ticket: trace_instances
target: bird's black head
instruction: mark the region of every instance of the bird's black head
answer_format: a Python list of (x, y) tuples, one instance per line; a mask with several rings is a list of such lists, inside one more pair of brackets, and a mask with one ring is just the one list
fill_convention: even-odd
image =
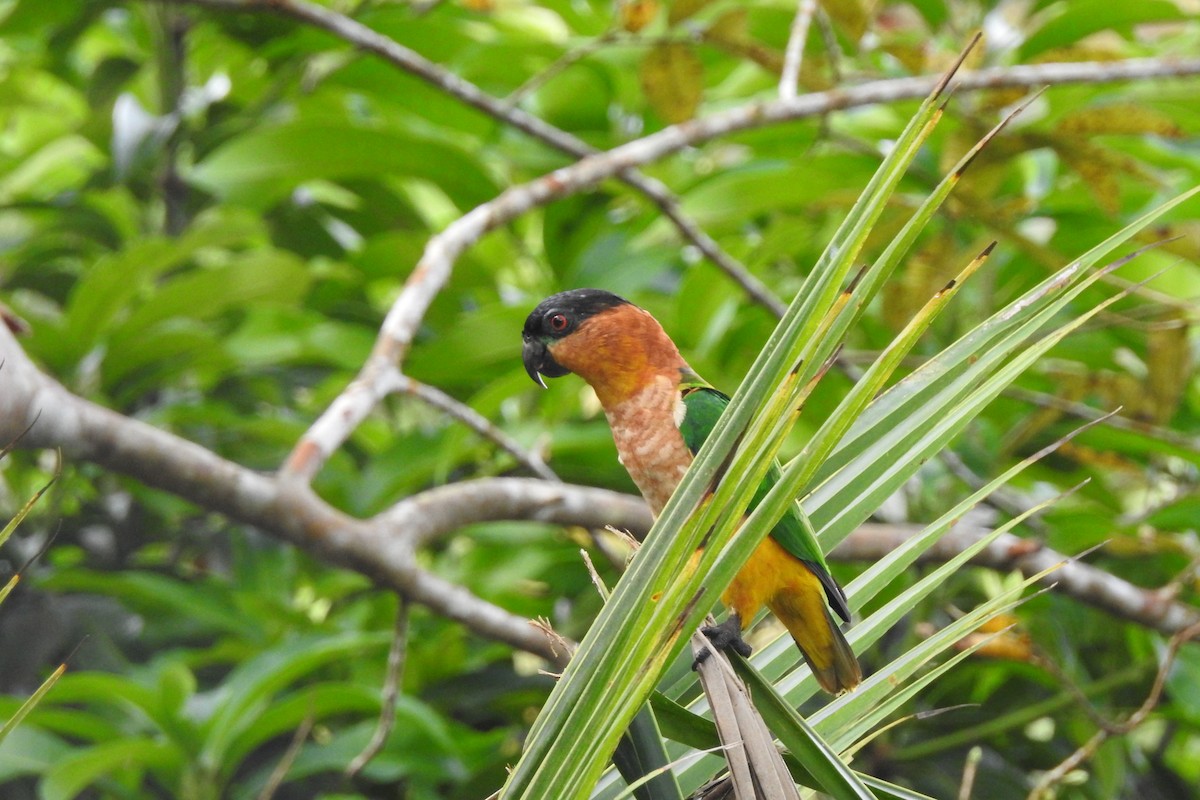
[(557, 342), (572, 334), (584, 323), (601, 312), (623, 305), (628, 305), (628, 301), (606, 290), (585, 288), (570, 290), (553, 295), (544, 300), (527, 316), (522, 333), (523, 345), (523, 361), (527, 372), (534, 381), (545, 388), (542, 376), (560, 377), (572, 371), (556, 362), (551, 352)]

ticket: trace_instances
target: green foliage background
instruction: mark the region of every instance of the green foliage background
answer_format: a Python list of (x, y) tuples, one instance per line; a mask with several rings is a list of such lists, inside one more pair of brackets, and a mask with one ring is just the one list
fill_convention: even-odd
[[(285, 18), (170, 4), (7, 0), (0, 12), (0, 285), (5, 303), (31, 323), (25, 350), (74, 391), (260, 469), (271, 470), (362, 364), (389, 304), (432, 233), (504, 189), (570, 160), (389, 65)], [(5, 798), (256, 797), (306, 717), (316, 722), (277, 797), (481, 798), (498, 787), (551, 684), (534, 659), (414, 608), (396, 730), (356, 783), (340, 776), (374, 729), (397, 599), (367, 582), (196, 507), (87, 465), (72, 465), (1, 554), (13, 570), (61, 525), (57, 541), (0, 612), (0, 717), (6, 717), (86, 635), (66, 677), (0, 748), (0, 791)], [(1063, 344), (977, 421), (953, 450), (974, 474), (990, 477), (1078, 424), (1080, 412), (1123, 406), (1124, 425), (1094, 427), (1010, 488), (1028, 504), (1087, 477), (1092, 481), (1026, 531), (1068, 554), (1101, 545), (1089, 561), (1145, 587), (1173, 584), (1194, 605), (1200, 519), (1200, 384), (1194, 367), (1200, 272), (1200, 203), (1190, 201), (1144, 239), (1179, 236), (1122, 271), (1133, 280), (1171, 268)], [(571, 379), (536, 392), (520, 365), (518, 332), (527, 311), (545, 294), (572, 286), (604, 286), (652, 310), (707, 379), (732, 390), (775, 324), (633, 191), (609, 183), (526, 215), (472, 247), (426, 318), (405, 372), (453, 394), (529, 447), (544, 447), (564, 480), (632, 491), (594, 401)], [(994, 238), (1000, 246), (918, 350), (927, 356), (1143, 211), (1200, 182), (1200, 79), (1054, 87), (980, 158), (844, 353), (850, 363), (882, 348), (915, 310)], [(773, 94), (794, 3), (674, 2), (635, 33), (634, 3), (449, 0), (424, 8), (384, 1), (335, 6), (467, 79), (605, 150), (683, 117)], [(780, 296), (790, 297), (917, 104), (903, 101), (728, 136), (646, 169), (680, 194), (683, 209)], [(815, 26), (807, 46), (802, 91), (854, 79), (938, 72), (981, 26), (986, 40), (971, 66), (1194, 55), (1200, 48), (1195, 4), (1179, 2), (881, 2), (826, 1), (837, 59)], [(967, 747), (983, 747), (978, 784), (992, 797), (1024, 797), (1030, 775), (1058, 764), (1097, 730), (1062, 679), (1033, 662), (973, 659), (923, 693), (908, 712), (968, 703), (973, 707), (900, 725), (869, 744), (855, 766), (940, 797), (956, 793)], [(395, 398), (358, 430), (317, 479), (320, 494), (353, 515), (371, 514), (427, 486), (519, 470), (510, 456), (411, 398)], [(561, 633), (579, 639), (600, 604), (578, 555), (583, 533), (532, 522), (476, 525), (422, 553), (432, 570), (519, 615), (549, 618)], [(1051, 593), (1032, 599), (1018, 613), (1035, 646), (1109, 718), (1137, 707), (1148, 692), (1164, 637)], [(1200, 654), (1184, 647), (1159, 710), (1133, 734), (1108, 740), (1062, 792), (1085, 798), (1194, 796), (1200, 778)], [(1022, 93), (959, 93), (867, 246), (874, 257), (946, 170)], [(965, 569), (863, 661), (867, 670), (1014, 578)], [(930, 521), (970, 490), (944, 462), (934, 462), (884, 510), (888, 519)], [(5, 520), (46, 481), (47, 460), (27, 453), (6, 463), (0, 488)], [(803, 442), (851, 382), (835, 371), (811, 399), (794, 437)], [(520, 88), (561, 57), (607, 36), (599, 46), (527, 92)], [(1108, 285), (1079, 298), (1080, 310), (1114, 291)]]

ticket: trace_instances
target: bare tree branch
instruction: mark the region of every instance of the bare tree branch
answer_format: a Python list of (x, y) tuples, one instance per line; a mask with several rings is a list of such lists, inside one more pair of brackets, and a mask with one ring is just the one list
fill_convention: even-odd
[(1113, 735), (1126, 735), (1142, 724), (1157, 705), (1163, 691), (1167, 677), (1182, 645), (1200, 636), (1200, 620), (1187, 628), (1176, 633), (1170, 641), (1150, 692), (1140, 707), (1124, 722), (1103, 726), (1086, 742), (1058, 765), (1042, 774), (1028, 795), (1027, 800), (1041, 800), (1055, 797), (1054, 785), (1064, 782), (1067, 774), (1092, 757), (1102, 744)]
[(408, 603), (400, 596), (395, 620), (392, 644), (388, 654), (385, 680), (381, 695), (381, 706), (379, 720), (370, 740), (366, 746), (347, 766), (343, 773), (350, 779), (354, 779), (368, 763), (378, 755), (394, 727), (396, 718), (395, 712), (407, 651), (409, 612)]
[[(449, 279), (457, 258), (483, 235), (534, 208), (576, 193), (630, 169), (659, 159), (686, 147), (734, 132), (851, 107), (928, 95), (941, 78), (937, 76), (876, 81), (856, 87), (809, 94), (787, 101), (758, 101), (669, 127), (606, 152), (589, 155), (572, 164), (524, 184), (513, 186), (454, 221), (431, 240), (388, 314), (372, 352), (356, 378), (309, 429), (282, 467), (285, 472), (309, 481), (329, 457), (372, 410), (384, 393), (380, 384), (403, 359), (428, 308)], [(1084, 82), (1090, 83), (1155, 77), (1200, 74), (1200, 59), (1159, 60), (1145, 59), (1108, 64), (1097, 62), (1037, 65), (986, 69), (956, 77), (950, 84), (964, 90)]]
[[(432, 239), (386, 318), (372, 352), (358, 376), (298, 443), (279, 477), (268, 476), (227, 461), (197, 445), (79, 398), (34, 367), (5, 326), (0, 326), (0, 361), (5, 362), (5, 391), (0, 394), (0, 433), (15, 434), (37, 419), (23, 446), (61, 447), (69, 457), (92, 461), (257, 527), (333, 563), (350, 567), (484, 636), (554, 659), (549, 642), (527, 622), (418, 567), (415, 549), (434, 538), (473, 522), (503, 519), (529, 519), (594, 527), (609, 524), (644, 531), (650, 523), (642, 502), (610, 492), (528, 479), (497, 479), (465, 482), (417, 494), (370, 521), (350, 518), (323, 502), (305, 484), (329, 456), (397, 383), (398, 369), (430, 304), (448, 280), (457, 257), (484, 234), (531, 209), (613, 177), (628, 179), (632, 168), (724, 134), (846, 108), (926, 95), (937, 78), (923, 77), (882, 81), (780, 101), (759, 101), (668, 128), (607, 152), (583, 156), (578, 162), (523, 185), (513, 187), (462, 217)], [(497, 118), (572, 153), (583, 152), (569, 136), (523, 112), (497, 106), (501, 102), (350, 19), (298, 0), (177, 0), (227, 9), (270, 8), (294, 15), (417, 74)], [(955, 79), (958, 88), (973, 89), (1170, 77), (1200, 73), (1200, 59), (1126, 61), (1109, 64), (1052, 64), (984, 70)], [(1118, 614), (1161, 630), (1178, 631), (1196, 616), (1193, 610), (1083, 565), (1070, 563), (1055, 575), (1060, 588)], [(1021, 540), (1003, 540), (1016, 555), (994, 561), (994, 566), (1038, 570), (1063, 558)]]
[(469, 406), (461, 403), (436, 387), (418, 381), (397, 371), (392, 374), (393, 391), (415, 397), (460, 422), (484, 438), (491, 441), (511, 455), (538, 477), (550, 481), (557, 481), (558, 477), (538, 454), (527, 450), (511, 437)]
[(300, 753), (301, 749), (311, 733), (315, 723), (315, 717), (310, 713), (301, 723), (295, 732), (287, 749), (271, 773), (263, 788), (257, 797), (257, 800), (272, 800), (278, 788), (282, 785)]
[(779, 86), (779, 98), (786, 101), (797, 96), (797, 90), (804, 49), (813, 17), (817, 9), (817, 0), (799, 0), (796, 16), (793, 21), (785, 51), (785, 59)]
[(175, 118), (179, 123), (164, 142), (160, 180), (164, 209), (164, 231), (171, 236), (181, 235), (188, 223), (188, 186), (180, 174), (178, 164), (179, 150), (184, 137), (186, 123), (181, 105), (185, 86), (185, 63), (189, 20), (176, 10), (165, 6), (156, 9), (155, 14), (161, 113)]
[[(7, 328), (0, 326), (0, 352), (5, 390), (0, 393), (0, 441), (12, 440), (31, 427), (19, 444), (23, 448), (59, 447), (72, 460), (90, 461), (172, 493), (289, 542), (330, 563), (351, 568), (479, 634), (560, 663), (564, 655), (528, 622), (419, 567), (418, 548), (473, 523), (520, 520), (598, 528), (608, 524), (644, 536), (653, 521), (642, 499), (605, 490), (528, 478), (493, 478), (462, 482), (419, 492), (369, 520), (354, 519), (330, 507), (302, 483), (249, 470), (225, 460), (198, 445), (96, 405), (74, 395), (35, 368)], [(1200, 621), (1200, 610), (1174, 600), (1174, 591), (1144, 589), (1029, 540), (1004, 533), (976, 556), (972, 563), (1000, 570), (1019, 570), (1028, 576), (1062, 564), (1047, 580), (1056, 590), (1116, 616), (1173, 635)], [(851, 534), (829, 556), (837, 560), (878, 560), (919, 530), (918, 526), (866, 524)], [(979, 539), (986, 531), (958, 525), (922, 556), (925, 561), (945, 562)]]
[(421, 544), (475, 522), (503, 519), (528, 519), (554, 523), (599, 526), (607, 522), (638, 530), (648, 529), (649, 515), (641, 500), (617, 493), (533, 479), (503, 478), (464, 482), (413, 496), (374, 520), (355, 520), (328, 505), (302, 483), (255, 472), (224, 459), (198, 445), (75, 396), (35, 367), (6, 327), (0, 326), (0, 361), (3, 366), (4, 391), (0, 392), (0, 440), (10, 440), (33, 424), (19, 445), (24, 448), (60, 448), (69, 459), (93, 462), (179, 496), (289, 542), (330, 563), (351, 568), (446, 617), (461, 622), (474, 632), (558, 662), (549, 642), (529, 621), (487, 602), (466, 589), (420, 568), (415, 551)]

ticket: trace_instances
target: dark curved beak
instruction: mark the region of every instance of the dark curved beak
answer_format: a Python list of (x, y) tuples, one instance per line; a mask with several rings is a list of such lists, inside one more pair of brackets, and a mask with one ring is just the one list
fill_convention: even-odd
[(523, 339), (522, 357), (526, 371), (532, 380), (543, 388), (547, 388), (542, 376), (552, 377), (560, 377), (565, 375), (569, 372), (554, 360), (545, 344), (539, 339)]

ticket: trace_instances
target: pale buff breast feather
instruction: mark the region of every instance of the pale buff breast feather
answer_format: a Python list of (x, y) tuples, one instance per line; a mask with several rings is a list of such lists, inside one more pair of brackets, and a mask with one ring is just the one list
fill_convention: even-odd
[(621, 461), (656, 515), (662, 510), (692, 461), (692, 454), (679, 432), (678, 425), (684, 408), (677, 383), (666, 376), (658, 375), (643, 390), (605, 411)]

